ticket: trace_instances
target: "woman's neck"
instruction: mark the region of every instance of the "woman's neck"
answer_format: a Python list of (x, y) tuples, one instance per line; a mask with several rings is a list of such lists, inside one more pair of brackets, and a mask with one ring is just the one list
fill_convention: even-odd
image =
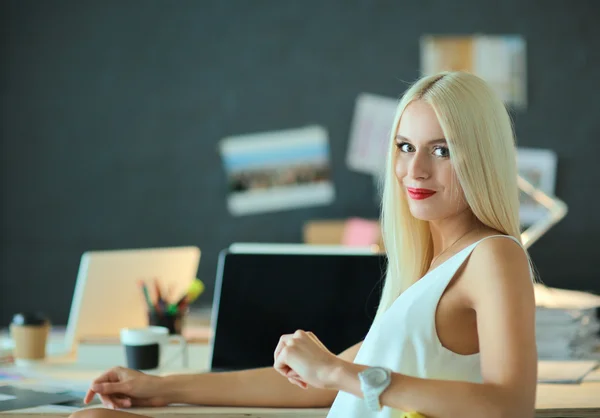
[(474, 215), (469, 209), (468, 209), (450, 218), (436, 221), (430, 221), (429, 223), (433, 244), (433, 257), (434, 259), (443, 253), (459, 240), (464, 241), (472, 233), (485, 227)]

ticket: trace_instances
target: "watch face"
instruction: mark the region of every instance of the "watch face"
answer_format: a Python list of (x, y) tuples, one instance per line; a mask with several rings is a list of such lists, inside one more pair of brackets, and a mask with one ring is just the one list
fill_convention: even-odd
[(367, 370), (367, 373), (365, 373), (365, 378), (367, 382), (370, 386), (378, 386), (384, 383), (387, 379), (387, 373), (385, 369), (379, 368), (372, 368)]

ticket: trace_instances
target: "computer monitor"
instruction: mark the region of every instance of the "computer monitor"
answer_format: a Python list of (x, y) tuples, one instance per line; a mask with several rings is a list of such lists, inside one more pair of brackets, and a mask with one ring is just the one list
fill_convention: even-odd
[(200, 257), (200, 249), (192, 246), (182, 247), (113, 250), (84, 252), (81, 259), (65, 336), (65, 347), (67, 352), (75, 351), (79, 341), (86, 338), (118, 337), (120, 329), (126, 327), (139, 327), (148, 325), (148, 307), (138, 283), (141, 279), (149, 284), (149, 292), (153, 292), (152, 281), (157, 278), (163, 292), (169, 291), (175, 299), (184, 294), (191, 283), (196, 278)]
[(213, 334), (209, 364), (213, 371), (236, 370), (272, 366), (274, 351), (281, 335), (292, 333), (299, 329), (313, 332), (329, 350), (336, 354), (364, 339), (374, 318), (379, 301), (385, 273), (386, 256), (369, 250), (344, 247), (308, 245), (243, 245), (237, 244), (219, 253), (211, 323)]

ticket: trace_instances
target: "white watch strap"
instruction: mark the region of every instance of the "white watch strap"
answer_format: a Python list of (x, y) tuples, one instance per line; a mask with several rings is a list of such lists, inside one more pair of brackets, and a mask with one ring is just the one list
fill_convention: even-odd
[(379, 400), (380, 394), (376, 392), (372, 391), (368, 391), (366, 392), (364, 400), (368, 409), (373, 411), (377, 411), (381, 410), (381, 405)]
[[(380, 411), (382, 407), (380, 400), (380, 396), (387, 388), (391, 382), (390, 376), (392, 371), (390, 369), (381, 367), (372, 367), (358, 374), (361, 384), (361, 389), (363, 396), (363, 400), (367, 408), (372, 411)], [(370, 383), (373, 376), (368, 372), (381, 372), (382, 369), (386, 375), (385, 380), (379, 383), (375, 383), (377, 380), (373, 383)], [(373, 370), (375, 369), (381, 369), (379, 370)]]

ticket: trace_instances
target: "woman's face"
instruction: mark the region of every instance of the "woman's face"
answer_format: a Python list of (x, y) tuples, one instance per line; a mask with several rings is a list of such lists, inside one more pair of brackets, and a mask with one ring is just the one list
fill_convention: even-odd
[(448, 147), (443, 132), (433, 108), (423, 100), (417, 100), (410, 103), (406, 108), (401, 118), (396, 137), (396, 154), (395, 173), (402, 191), (406, 194), (410, 210), (413, 216), (421, 220), (430, 221), (445, 219), (464, 211), (468, 206), (451, 161)]

